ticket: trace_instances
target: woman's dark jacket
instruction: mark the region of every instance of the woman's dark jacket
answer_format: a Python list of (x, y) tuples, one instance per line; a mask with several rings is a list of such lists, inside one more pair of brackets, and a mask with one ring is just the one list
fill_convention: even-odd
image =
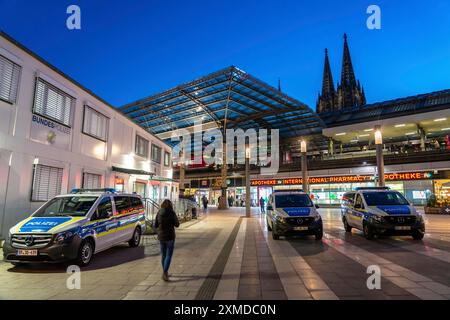
[(162, 241), (166, 241), (175, 240), (175, 227), (179, 227), (180, 223), (176, 214), (173, 210), (161, 208), (158, 212), (155, 220), (154, 227), (158, 229), (158, 240)]

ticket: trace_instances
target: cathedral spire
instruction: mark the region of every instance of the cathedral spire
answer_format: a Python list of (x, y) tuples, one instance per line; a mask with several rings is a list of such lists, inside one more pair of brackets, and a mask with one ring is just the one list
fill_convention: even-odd
[(333, 80), (328, 55), (328, 49), (325, 49), (325, 55), (324, 70), (323, 74), (322, 91), (322, 96), (327, 97), (335, 96), (334, 95), (334, 91), (335, 93)]
[(352, 87), (352, 88), (356, 86), (356, 81), (351, 59), (350, 52), (347, 40), (347, 36), (345, 32), (344, 35), (344, 42), (343, 59), (341, 77), (341, 85), (346, 86)]
[(328, 55), (328, 49), (325, 49), (325, 55), (324, 66), (322, 86), (322, 91), (319, 95), (318, 103), (317, 104), (316, 109), (318, 113), (333, 111), (334, 108), (335, 92), (333, 80)]

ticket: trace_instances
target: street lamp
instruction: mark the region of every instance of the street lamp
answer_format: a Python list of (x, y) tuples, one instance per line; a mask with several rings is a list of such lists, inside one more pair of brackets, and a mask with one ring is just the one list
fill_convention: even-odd
[(376, 154), (377, 165), (378, 181), (378, 186), (383, 187), (385, 186), (384, 167), (383, 146), (381, 127), (378, 125), (375, 127), (374, 138), (375, 136)]
[(247, 146), (245, 150), (245, 173), (246, 193), (246, 217), (250, 217), (251, 215), (251, 204), (250, 185), (250, 162), (249, 164), (250, 156), (250, 148)]
[(301, 164), (302, 174), (303, 190), (304, 192), (309, 193), (308, 173), (307, 164), (307, 145), (305, 140), (301, 140), (300, 146), (301, 152)]

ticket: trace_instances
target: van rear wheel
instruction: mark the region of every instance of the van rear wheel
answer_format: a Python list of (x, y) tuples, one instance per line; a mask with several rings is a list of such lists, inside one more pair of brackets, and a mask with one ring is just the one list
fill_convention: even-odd
[(136, 227), (132, 237), (128, 242), (129, 246), (131, 247), (135, 247), (139, 246), (141, 238), (141, 232), (139, 227)]

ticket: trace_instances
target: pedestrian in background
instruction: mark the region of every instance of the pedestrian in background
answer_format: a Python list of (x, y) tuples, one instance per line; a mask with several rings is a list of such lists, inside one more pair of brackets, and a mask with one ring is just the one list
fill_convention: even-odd
[(263, 197), (261, 195), (260, 201), (259, 199), (260, 205), (260, 207), (261, 213), (265, 213), (265, 201)]
[(157, 214), (154, 225), (155, 228), (158, 229), (158, 239), (160, 242), (161, 256), (161, 260), (163, 271), (162, 277), (164, 281), (169, 281), (169, 275), (168, 270), (169, 270), (173, 254), (175, 241), (175, 228), (180, 226), (178, 218), (173, 208), (172, 202), (167, 199), (162, 202), (161, 207)]
[(207, 210), (208, 202), (208, 200), (205, 195), (203, 195), (202, 200), (202, 202), (204, 210), (205, 211)]

